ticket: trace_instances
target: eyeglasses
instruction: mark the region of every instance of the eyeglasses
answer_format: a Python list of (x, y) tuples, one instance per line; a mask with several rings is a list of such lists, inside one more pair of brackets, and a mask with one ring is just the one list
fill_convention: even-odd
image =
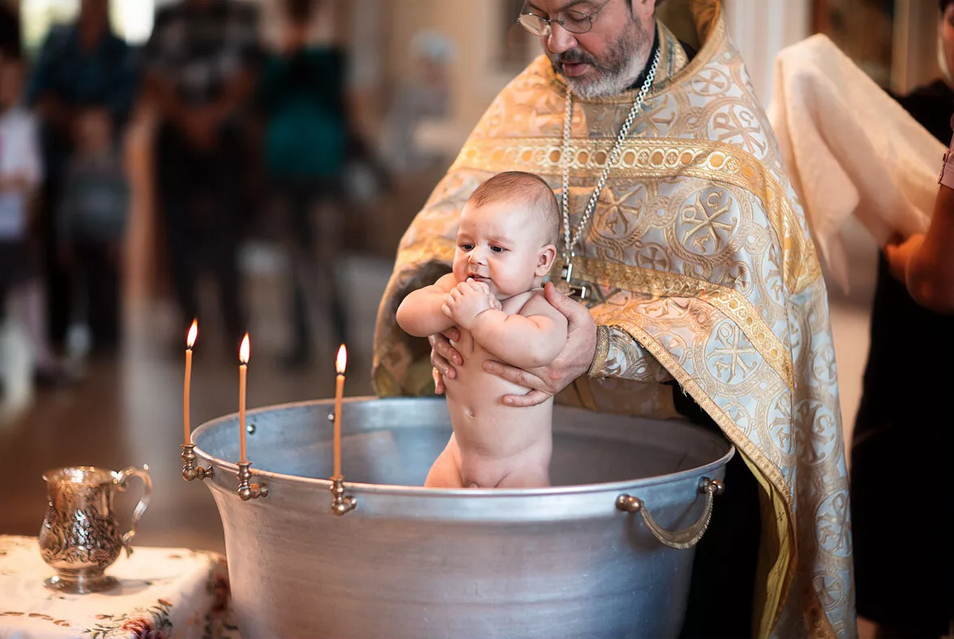
[(538, 36), (550, 36), (554, 21), (569, 33), (578, 34), (588, 33), (592, 28), (594, 17), (608, 4), (609, 0), (605, 0), (594, 12), (588, 15), (572, 9), (560, 12), (553, 18), (535, 13), (533, 9), (524, 4), (517, 21), (529, 32)]

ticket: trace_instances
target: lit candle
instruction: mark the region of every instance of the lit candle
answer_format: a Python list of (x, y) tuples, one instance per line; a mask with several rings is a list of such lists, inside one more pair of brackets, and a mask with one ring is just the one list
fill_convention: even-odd
[(347, 360), (347, 353), (344, 343), (339, 348), (336, 360), (336, 368), (337, 372), (336, 381), (335, 407), (334, 418), (334, 478), (338, 478), (342, 477), (341, 470), (341, 410), (343, 389), (345, 380), (345, 372)]
[(247, 366), (249, 359), (249, 337), (246, 332), (240, 347), (240, 356), (239, 379), (240, 383), (239, 392), (239, 416), (240, 438), (240, 462), (247, 462), (246, 445), (245, 412), (246, 402), (246, 380)]
[(192, 357), (192, 351), (197, 335), (197, 319), (194, 319), (187, 337), (187, 346), (185, 354), (185, 368), (183, 409), (184, 413), (184, 438), (183, 443), (187, 445), (190, 444), (190, 393), (191, 379)]

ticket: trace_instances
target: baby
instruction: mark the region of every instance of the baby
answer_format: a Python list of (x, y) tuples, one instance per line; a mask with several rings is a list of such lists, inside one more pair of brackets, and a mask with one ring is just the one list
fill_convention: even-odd
[(540, 286), (555, 257), (559, 225), (558, 203), (546, 181), (529, 173), (505, 171), (487, 180), (474, 191), (462, 210), (452, 271), (433, 284), (412, 292), (403, 301), (397, 311), (397, 323), (411, 335), (425, 337), (457, 326), (461, 338), (455, 345), (464, 358), (455, 379), (445, 379), (447, 401), (454, 433), (446, 447), (429, 471), (425, 487), (514, 488), (548, 486), (552, 441), (552, 399), (534, 407), (509, 407), (502, 403), (503, 395), (524, 393), (528, 390), (483, 371), (483, 361), (492, 358), (526, 370), (548, 364), (562, 351), (567, 338), (567, 318), (548, 303)]

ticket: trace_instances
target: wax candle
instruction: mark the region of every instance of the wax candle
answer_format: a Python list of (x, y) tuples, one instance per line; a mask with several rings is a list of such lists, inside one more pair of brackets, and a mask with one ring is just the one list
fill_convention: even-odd
[(240, 462), (247, 462), (246, 445), (245, 412), (246, 402), (246, 382), (247, 366), (249, 359), (249, 335), (246, 333), (241, 344), (240, 351), (239, 382), (239, 417), (240, 439)]
[(184, 415), (184, 438), (183, 443), (187, 445), (190, 444), (190, 392), (191, 380), (192, 358), (192, 351), (197, 335), (197, 319), (194, 319), (187, 337), (187, 346), (185, 354), (185, 368), (183, 409)]
[(336, 369), (337, 373), (336, 380), (335, 406), (334, 417), (334, 477), (338, 478), (342, 477), (341, 470), (341, 414), (342, 398), (345, 379), (345, 372), (347, 360), (347, 353), (345, 345), (343, 343), (339, 348), (336, 360)]

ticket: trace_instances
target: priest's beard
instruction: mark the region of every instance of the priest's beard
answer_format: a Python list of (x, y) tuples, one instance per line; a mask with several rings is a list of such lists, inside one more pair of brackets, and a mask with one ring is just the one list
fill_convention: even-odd
[(583, 98), (596, 98), (613, 96), (625, 92), (639, 76), (645, 65), (649, 64), (649, 55), (651, 43), (647, 34), (640, 23), (634, 21), (632, 33), (622, 33), (613, 45), (609, 47), (602, 63), (584, 50), (574, 48), (559, 54), (546, 53), (555, 72), (562, 75), (562, 63), (585, 63), (591, 65), (593, 70), (585, 77), (571, 77), (563, 76), (573, 93)]

